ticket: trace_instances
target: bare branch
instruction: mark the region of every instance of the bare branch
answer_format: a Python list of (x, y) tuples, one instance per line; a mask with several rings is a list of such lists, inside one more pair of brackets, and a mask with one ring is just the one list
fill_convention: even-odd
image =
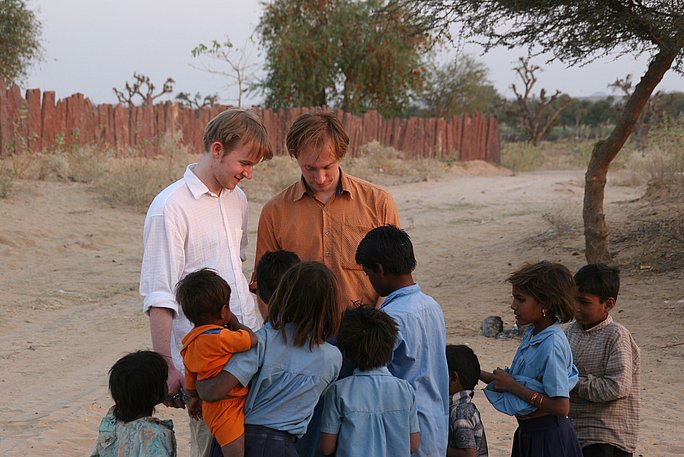
[(155, 87), (149, 76), (133, 72), (133, 83), (126, 82), (123, 91), (113, 87), (113, 90), (119, 102), (131, 106), (135, 106), (135, 98), (139, 97), (142, 105), (150, 104), (163, 95), (173, 92), (174, 79), (168, 77), (164, 83), (160, 92), (154, 93)]

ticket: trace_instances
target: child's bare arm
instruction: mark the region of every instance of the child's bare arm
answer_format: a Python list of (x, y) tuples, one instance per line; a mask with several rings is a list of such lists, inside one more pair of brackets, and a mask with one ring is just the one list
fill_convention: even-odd
[(337, 446), (337, 442), (338, 434), (333, 434), (325, 433), (321, 432), (320, 435), (319, 447), (319, 451), (324, 455), (332, 455), (335, 451)]
[(186, 392), (189, 398), (187, 405), (188, 414), (191, 418), (196, 419), (202, 419), (202, 401), (199, 397), (196, 390), (188, 389)]
[(218, 401), (231, 397), (226, 393), (230, 391), (240, 383), (236, 377), (227, 371), (222, 371), (214, 377), (196, 381), (196, 386), (197, 392), (202, 400), (212, 402)]
[(420, 446), (420, 433), (418, 432), (413, 432), (415, 433), (410, 433), (410, 446), (411, 454), (413, 454), (417, 452)]
[(494, 377), (493, 373), (482, 370), (481, 369), (479, 379), (486, 384), (487, 384), (491, 383), (494, 379)]

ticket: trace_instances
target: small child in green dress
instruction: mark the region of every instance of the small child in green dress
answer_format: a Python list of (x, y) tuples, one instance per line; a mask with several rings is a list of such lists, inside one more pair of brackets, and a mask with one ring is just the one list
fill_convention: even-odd
[(176, 457), (176, 441), (171, 419), (163, 421), (151, 416), (156, 405), (162, 403), (167, 395), (166, 381), (168, 373), (168, 367), (162, 356), (152, 351), (138, 351), (127, 355), (116, 362), (109, 372), (109, 389), (115, 404), (100, 423), (98, 440), (90, 457), (113, 457), (123, 455), (130, 457)]

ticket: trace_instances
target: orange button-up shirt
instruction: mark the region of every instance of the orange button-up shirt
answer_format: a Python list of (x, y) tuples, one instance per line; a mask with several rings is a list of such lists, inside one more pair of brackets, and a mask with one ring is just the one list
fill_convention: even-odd
[[(365, 276), (361, 266), (356, 264), (355, 255), (359, 242), (373, 228), (389, 224), (399, 225), (399, 219), (394, 201), (388, 192), (368, 182), (340, 172), (340, 179), (335, 196), (325, 204), (317, 200), (308, 190), (303, 178), (278, 194), (264, 205), (259, 221), (256, 250), (256, 264), (264, 253), (281, 249), (292, 251), (304, 261), (320, 261), (330, 268), (338, 279), (341, 303), (348, 308), (357, 303), (375, 305), (378, 296)], [(253, 274), (250, 288), (256, 288), (256, 281)]]

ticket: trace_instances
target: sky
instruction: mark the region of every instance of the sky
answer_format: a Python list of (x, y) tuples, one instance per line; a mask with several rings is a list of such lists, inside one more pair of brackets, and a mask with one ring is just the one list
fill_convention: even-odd
[[(43, 61), (33, 66), (23, 87), (55, 91), (59, 99), (75, 93), (83, 93), (95, 103), (117, 103), (112, 87), (122, 88), (135, 72), (147, 75), (160, 88), (168, 76), (175, 79), (174, 95), (181, 91), (205, 95), (218, 93), (222, 103), (235, 103), (237, 89), (228, 85), (225, 78), (195, 68), (206, 62), (192, 57), (191, 50), (199, 44), (229, 38), (237, 47), (246, 48), (250, 53), (254, 76), (258, 77), (263, 64), (254, 32), (263, 8), (259, 0), (78, 0), (27, 0), (29, 7), (36, 11), (42, 26)], [(575, 97), (612, 94), (608, 86), (618, 77), (622, 78), (631, 73), (636, 81), (647, 68), (647, 58), (624, 57), (617, 60), (607, 58), (580, 68), (567, 68), (561, 63), (547, 64), (542, 57), (531, 61), (542, 67), (536, 92), (543, 87), (550, 93), (559, 90)], [(512, 69), (527, 50), (496, 49), (483, 55), (476, 45), (466, 45), (464, 50), (489, 67), (489, 78), (499, 92), (508, 98), (513, 97), (511, 83), (521, 85)], [(657, 89), (667, 91), (684, 91), (684, 77), (670, 71)], [(247, 97), (243, 105), (258, 104), (262, 98), (258, 93)], [(457, 53), (453, 46), (442, 51), (445, 59)]]

